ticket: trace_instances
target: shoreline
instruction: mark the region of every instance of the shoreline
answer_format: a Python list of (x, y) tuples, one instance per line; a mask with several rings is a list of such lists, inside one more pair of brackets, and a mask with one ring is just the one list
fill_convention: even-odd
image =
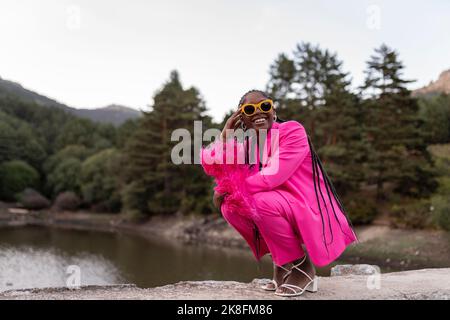
[[(144, 221), (136, 222), (129, 221), (119, 214), (92, 213), (83, 211), (75, 212), (65, 212), (31, 211), (21, 214), (11, 213), (5, 208), (0, 208), (0, 228), (10, 227), (37, 226), (76, 230), (82, 230), (104, 232), (121, 232), (150, 239), (155, 238), (166, 241), (178, 241), (183, 244), (216, 247), (235, 248), (249, 251), (246, 241), (219, 215), (199, 216), (153, 216)], [(368, 225), (354, 228), (360, 240), (359, 244), (349, 246), (339, 259), (353, 264), (375, 264), (388, 271), (398, 271), (429, 268), (441, 268), (450, 267), (450, 233), (436, 230), (415, 230), (393, 229), (385, 225)]]
[(0, 208), (0, 228), (15, 228), (29, 226), (35, 226), (73, 230), (79, 230), (105, 232), (122, 232), (127, 234), (139, 236), (150, 239), (157, 237), (159, 240), (174, 241), (179, 241), (183, 244), (193, 245), (220, 246), (228, 248), (247, 249), (247, 244), (234, 229), (228, 226), (227, 222), (218, 215), (200, 216), (154, 216), (142, 221), (130, 221), (119, 214), (94, 213), (82, 211), (76, 212), (68, 212), (66, 211), (54, 213), (43, 211), (31, 211), (25, 214), (12, 214)]

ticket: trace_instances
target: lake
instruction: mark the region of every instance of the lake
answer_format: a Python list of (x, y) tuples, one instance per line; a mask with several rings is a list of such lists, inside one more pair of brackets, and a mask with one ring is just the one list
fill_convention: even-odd
[[(117, 232), (82, 231), (34, 226), (2, 228), (0, 232), (0, 291), (24, 288), (58, 287), (65, 286), (68, 278), (75, 267), (79, 272), (81, 285), (97, 285), (133, 283), (140, 287), (153, 287), (173, 283), (184, 280), (230, 280), (248, 282), (255, 278), (272, 278), (272, 265), (269, 255), (263, 258), (260, 267), (249, 250), (225, 248), (214, 248), (206, 246), (180, 244), (175, 241), (165, 241)], [(329, 267), (317, 271), (319, 275), (329, 275)]]

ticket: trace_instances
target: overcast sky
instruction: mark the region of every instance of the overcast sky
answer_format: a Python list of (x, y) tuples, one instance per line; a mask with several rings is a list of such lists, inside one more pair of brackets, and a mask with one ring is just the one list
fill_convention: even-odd
[(199, 89), (212, 115), (218, 121), (230, 108), (235, 107), (243, 92), (253, 88), (264, 88), (268, 80), (268, 68), (280, 52), (291, 53), (298, 42), (309, 41), (335, 52), (344, 63), (344, 69), (352, 74), (354, 87), (361, 84), (365, 63), (375, 47), (384, 42), (398, 51), (406, 67), (405, 77), (418, 80), (411, 88), (419, 87), (438, 77), (440, 72), (450, 67), (450, 0), (421, 1), (373, 1), (357, 0), (337, 1), (211, 1), (191, 0), (187, 1), (113, 0), (28, 0), (0, 0), (0, 77), (20, 83), (24, 86), (76, 108), (96, 108), (115, 103), (141, 109), (152, 103), (152, 95), (168, 78), (171, 70), (178, 69), (184, 87), (194, 85)]

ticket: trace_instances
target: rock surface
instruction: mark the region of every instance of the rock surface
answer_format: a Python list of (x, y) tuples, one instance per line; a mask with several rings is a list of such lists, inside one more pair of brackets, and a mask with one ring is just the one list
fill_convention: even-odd
[(449, 94), (450, 92), (450, 69), (444, 71), (440, 74), (438, 79), (436, 81), (432, 81), (426, 86), (422, 88), (413, 91), (414, 96), (430, 94), (435, 93), (439, 94), (440, 93)]
[[(319, 281), (319, 291), (315, 293), (307, 292), (299, 297), (287, 298), (275, 296), (272, 292), (268, 292), (258, 288), (269, 279), (255, 279), (249, 283), (244, 283), (232, 281), (184, 281), (173, 284), (152, 288), (139, 288), (133, 285), (93, 286), (80, 287), (80, 289), (54, 288), (6, 291), (0, 294), (0, 299), (152, 299), (185, 299), (189, 300), (196, 299), (212, 300), (219, 299), (227, 300), (240, 299), (246, 300), (289, 299), (405, 299), (441, 299), (450, 300), (450, 268), (443, 268), (439, 269), (426, 269), (382, 274), (360, 275), (349, 274), (343, 276), (321, 277)], [(364, 267), (352, 266), (353, 270), (364, 269)], [(342, 267), (348, 271), (349, 267)]]
[(330, 274), (332, 276), (354, 275), (370, 275), (379, 274), (380, 270), (379, 266), (375, 265), (363, 264), (357, 264), (355, 265), (348, 264), (344, 265), (338, 265), (332, 268)]

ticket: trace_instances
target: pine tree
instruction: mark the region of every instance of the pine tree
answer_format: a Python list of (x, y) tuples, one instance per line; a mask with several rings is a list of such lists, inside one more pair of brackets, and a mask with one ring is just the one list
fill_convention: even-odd
[(270, 80), (267, 86), (269, 92), (279, 101), (277, 112), (283, 119), (292, 119), (300, 121), (307, 129), (319, 155), (326, 167), (336, 186), (341, 194), (359, 189), (359, 182), (364, 180), (363, 170), (359, 164), (365, 160), (366, 155), (365, 144), (362, 138), (361, 112), (358, 97), (349, 90), (350, 81), (347, 73), (342, 71), (342, 63), (335, 54), (308, 43), (301, 43), (296, 48), (291, 59), (284, 54), (279, 55), (277, 59), (271, 67)]
[[(291, 95), (293, 91), (292, 86), (296, 72), (294, 61), (290, 59), (285, 53), (279, 55), (275, 61), (270, 67), (269, 76), (270, 74), (270, 80), (267, 86), (267, 91), (270, 92), (274, 99), (280, 102), (283, 102), (288, 99), (289, 95)], [(282, 103), (280, 107), (284, 107)]]
[[(207, 110), (196, 88), (183, 89), (177, 71), (171, 71), (170, 79), (154, 96), (154, 103), (151, 111), (144, 112), (144, 116), (133, 137), (129, 139), (125, 148), (126, 162), (126, 182), (128, 186), (125, 190), (124, 199), (126, 209), (148, 214), (158, 214), (193, 211), (205, 211), (210, 202), (205, 200), (211, 181), (204, 175), (198, 165), (190, 164), (175, 165), (171, 160), (171, 152), (174, 145), (179, 142), (171, 141), (171, 131), (183, 127), (189, 131), (193, 140), (194, 120), (202, 120), (206, 126), (210, 119), (202, 114)], [(191, 155), (193, 160), (194, 151), (191, 147)]]
[(344, 74), (342, 74), (343, 78), (324, 96), (325, 104), (320, 110), (320, 136), (318, 152), (326, 165), (331, 175), (334, 179), (336, 188), (344, 195), (349, 193), (359, 191), (361, 182), (366, 180), (364, 167), (361, 165), (367, 161), (367, 144), (364, 138), (362, 122), (363, 115), (358, 97), (349, 91), (348, 87), (349, 83), (344, 80)]
[(412, 81), (403, 79), (402, 74), (404, 67), (396, 52), (383, 44), (380, 48), (375, 49), (375, 53), (367, 63), (366, 77), (365, 82), (361, 89), (364, 97), (366, 136), (370, 144), (369, 153), (368, 171), (370, 182), (377, 185), (377, 197), (380, 199), (385, 197), (383, 188), (386, 183), (393, 184), (393, 191), (406, 195), (415, 196), (430, 194), (436, 186), (435, 176), (432, 167), (430, 156), (426, 149), (423, 133), (421, 127), (423, 123), (419, 117), (419, 107), (416, 99), (411, 96), (411, 92), (405, 86)]
[(424, 122), (423, 130), (427, 134), (426, 139), (427, 144), (450, 143), (450, 96), (442, 93), (443, 94), (426, 97), (419, 97), (420, 115)]

